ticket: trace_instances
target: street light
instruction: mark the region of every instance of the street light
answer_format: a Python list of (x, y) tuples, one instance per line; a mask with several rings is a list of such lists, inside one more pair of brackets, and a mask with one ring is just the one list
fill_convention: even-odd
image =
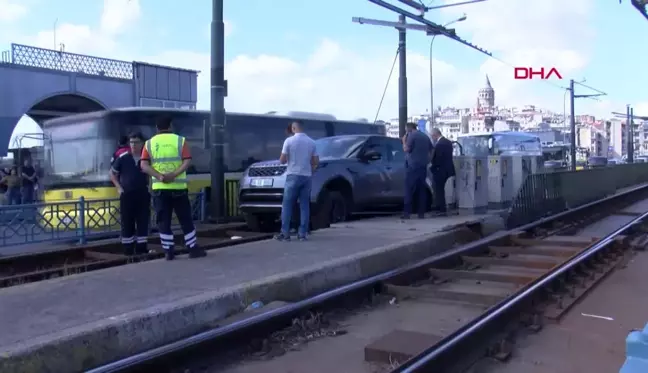
[[(434, 103), (433, 80), (433, 64), (432, 60), (433, 56), (433, 44), (435, 39), (437, 35), (433, 35), (430, 44), (429, 58), (430, 82), (430, 123), (433, 128), (435, 123), (434, 110)], [(466, 21), (467, 17), (465, 14), (463, 16), (442, 26), (445, 28), (455, 23)]]

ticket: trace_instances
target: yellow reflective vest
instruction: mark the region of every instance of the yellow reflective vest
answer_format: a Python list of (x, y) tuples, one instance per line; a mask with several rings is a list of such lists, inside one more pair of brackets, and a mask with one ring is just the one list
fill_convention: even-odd
[[(162, 133), (156, 135), (147, 141), (145, 145), (150, 158), (149, 161), (153, 169), (163, 174), (174, 172), (182, 163), (182, 151), (185, 138), (172, 133)], [(152, 190), (181, 190), (188, 189), (186, 172), (184, 172), (171, 183), (165, 183), (152, 177)]]

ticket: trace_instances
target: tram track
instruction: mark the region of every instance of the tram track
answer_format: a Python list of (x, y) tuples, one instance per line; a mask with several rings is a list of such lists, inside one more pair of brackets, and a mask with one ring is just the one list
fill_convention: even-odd
[[(308, 333), (297, 338), (307, 345), (314, 339), (312, 356), (327, 356), (327, 337), (339, 345), (356, 343), (355, 363), (368, 360), (348, 372), (462, 372), (485, 355), (505, 361), (511, 353), (515, 334), (522, 325), (525, 330), (538, 331), (547, 320), (556, 322), (585, 294), (631, 255), (633, 248), (643, 247), (648, 241), (648, 230), (643, 225), (648, 213), (637, 214), (621, 211), (634, 203), (648, 198), (648, 186), (643, 186), (541, 220), (514, 230), (494, 234), (408, 267), (391, 271), (332, 290), (308, 299), (224, 321), (218, 327), (162, 347), (97, 368), (91, 373), (138, 371), (181, 372), (251, 372), (276, 371), (281, 368), (296, 372), (303, 371), (290, 365), (296, 359), (310, 359), (307, 351), (294, 352), (300, 356), (291, 360), (292, 349), (282, 351), (277, 358), (255, 363), (248, 369), (237, 370), (235, 365), (246, 364), (245, 355), (231, 368), (222, 368), (223, 356), (238, 348), (258, 356), (269, 352), (278, 334), (284, 342), (288, 333)], [(355, 332), (364, 336), (372, 333), (354, 327), (354, 323), (368, 323), (357, 317), (357, 309), (362, 309), (362, 319), (369, 317), (384, 330), (391, 320), (379, 315), (401, 313), (400, 319), (409, 308), (433, 318), (443, 309), (457, 319), (427, 331), (423, 325), (413, 331), (395, 328), (358, 347), (358, 341), (344, 342), (345, 335)], [(625, 223), (614, 226), (610, 234), (600, 231), (597, 237), (579, 234), (583, 229), (612, 216), (625, 216)], [(339, 321), (348, 325), (342, 328), (325, 315), (349, 310)], [(316, 372), (341, 368), (337, 366), (317, 367)], [(316, 320), (326, 327), (303, 327)], [(337, 356), (328, 356), (322, 364), (333, 364)], [(228, 364), (233, 364), (229, 353)]]
[[(159, 242), (153, 237), (149, 237), (149, 248), (152, 252), (132, 257), (123, 255), (120, 243), (116, 240), (111, 240), (58, 250), (0, 257), (0, 288), (4, 288), (97, 270), (162, 258), (164, 254)], [(197, 230), (201, 246), (207, 250), (217, 249), (270, 238), (271, 234), (248, 231), (245, 224), (233, 224), (206, 226)], [(182, 235), (176, 235), (176, 243), (182, 248)], [(183, 254), (186, 250), (178, 248), (178, 253)]]

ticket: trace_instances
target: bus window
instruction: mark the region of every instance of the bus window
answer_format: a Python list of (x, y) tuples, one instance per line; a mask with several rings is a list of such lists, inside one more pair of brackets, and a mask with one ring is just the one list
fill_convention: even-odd
[(322, 121), (308, 120), (303, 120), (304, 124), (304, 130), (306, 134), (310, 137), (315, 140), (320, 138), (327, 137), (326, 122)]
[(44, 132), (50, 140), (44, 142), (45, 152), (49, 158), (46, 162), (47, 169), (46, 174), (51, 177), (50, 182), (81, 183), (96, 181), (108, 181), (108, 172), (111, 156), (115, 149), (116, 143), (103, 136), (103, 122), (100, 118), (81, 122), (62, 123), (50, 126), (44, 125)]
[(524, 153), (541, 155), (541, 144), (539, 138), (535, 137), (512, 134), (494, 134), (494, 154), (499, 155), (509, 153), (523, 152)]
[[(384, 126), (378, 125), (374, 125), (370, 123), (348, 122), (342, 121), (338, 121), (333, 123), (334, 136), (344, 135), (365, 134), (385, 134)], [(384, 131), (380, 132), (381, 127)]]
[(227, 172), (241, 172), (253, 163), (266, 160), (278, 159), (286, 136), (285, 131), (286, 126), (290, 123), (290, 119), (279, 117), (275, 118), (263, 116), (233, 114), (227, 116), (226, 127), (226, 141), (228, 144), (228, 151), (225, 157), (226, 167)]
[(165, 116), (170, 116), (172, 119), (172, 124), (173, 132), (184, 137), (192, 155), (192, 162), (187, 174), (204, 173), (209, 172), (210, 162), (209, 150), (204, 149), (203, 138), (203, 124), (204, 114), (196, 112), (179, 112), (168, 113), (157, 111), (151, 111), (143, 110), (141, 111), (132, 111), (120, 113), (116, 113), (113, 118), (114, 126), (120, 132), (116, 135), (127, 135), (133, 132), (141, 132), (147, 140), (156, 135), (156, 123), (159, 118)]

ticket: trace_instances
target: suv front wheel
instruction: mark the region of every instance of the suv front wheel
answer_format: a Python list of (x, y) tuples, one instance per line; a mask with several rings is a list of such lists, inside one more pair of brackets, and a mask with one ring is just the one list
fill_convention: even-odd
[(314, 212), (311, 219), (313, 229), (318, 229), (329, 228), (332, 223), (345, 222), (350, 214), (350, 207), (347, 202), (342, 193), (334, 190), (323, 190), (320, 195)]

